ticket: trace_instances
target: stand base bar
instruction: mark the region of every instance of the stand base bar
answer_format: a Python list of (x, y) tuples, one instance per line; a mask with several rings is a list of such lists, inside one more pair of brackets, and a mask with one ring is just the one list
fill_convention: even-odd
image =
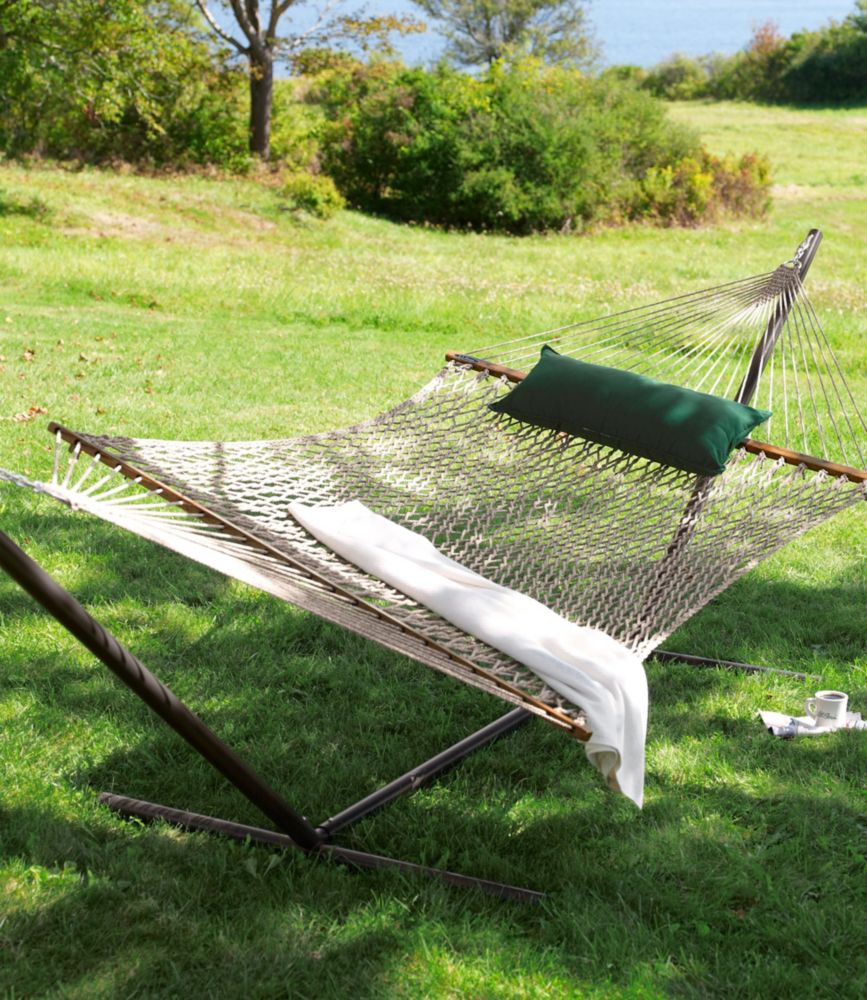
[(243, 841), (248, 840), (262, 846), (268, 846), (282, 849), (299, 848), (297, 842), (284, 833), (238, 823), (108, 792), (101, 792), (98, 797), (99, 801), (125, 819), (136, 819), (146, 823), (157, 821), (163, 821), (189, 831), (219, 834)]
[[(132, 818), (147, 822), (160, 820), (193, 832), (204, 832), (226, 836), (241, 841), (283, 850), (292, 848), (299, 849), (299, 845), (290, 837), (281, 833), (110, 793), (104, 792), (98, 797), (101, 802), (125, 818)], [(390, 869), (436, 879), (455, 886), (475, 888), (499, 898), (527, 903), (538, 903), (546, 896), (542, 892), (417, 864), (402, 860), (327, 844), (323, 844), (307, 856), (339, 862), (350, 867), (372, 869)]]
[(531, 713), (522, 708), (516, 708), (367, 796), (321, 823), (315, 830), (326, 840), (342, 829), (375, 811), (407, 792), (414, 791), (464, 759), (472, 753), (529, 721)]
[(696, 666), (713, 667), (759, 673), (770, 673), (788, 676), (803, 680), (809, 679), (819, 681), (823, 679), (818, 675), (812, 674), (726, 660), (718, 660), (689, 654), (657, 649), (652, 652), (651, 657), (663, 662), (681, 662)]

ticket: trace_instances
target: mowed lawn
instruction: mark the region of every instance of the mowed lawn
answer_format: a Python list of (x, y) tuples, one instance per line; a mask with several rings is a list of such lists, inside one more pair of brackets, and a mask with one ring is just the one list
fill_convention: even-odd
[[(816, 740), (773, 741), (755, 718), (759, 707), (797, 713), (817, 687), (841, 687), (867, 716), (867, 511), (855, 509), (794, 543), (717, 598), (666, 644), (671, 647), (821, 675), (821, 682), (651, 664), (646, 806), (642, 812), (605, 790), (577, 744), (537, 720), (466, 762), (439, 782), (357, 825), (343, 843), (550, 892), (544, 905), (529, 908), (391, 873), (358, 873), (216, 839), (123, 822), (95, 801), (104, 789), (256, 824), (260, 817), (4, 576), (0, 583), (0, 992), (10, 997), (667, 997), (864, 996), (867, 983), (867, 733), (838, 733)], [(671, 113), (697, 126), (715, 152), (764, 150), (774, 162), (774, 206), (767, 219), (689, 230), (634, 227), (584, 237), (503, 238), (399, 226), (347, 212), (326, 224), (291, 217), (272, 188), (248, 182), (0, 164), (0, 465), (40, 478), (51, 474), (50, 419), (93, 432), (192, 439), (280, 437), (355, 423), (406, 397), (438, 370), (446, 349), (466, 349), (767, 270), (789, 257), (812, 225), (826, 234), (806, 284), (863, 411), (867, 403), (867, 110), (814, 111), (678, 103)], [(7, 485), (0, 485), (0, 524), (313, 821), (320, 820), (503, 712), (503, 704), (117, 530)]]

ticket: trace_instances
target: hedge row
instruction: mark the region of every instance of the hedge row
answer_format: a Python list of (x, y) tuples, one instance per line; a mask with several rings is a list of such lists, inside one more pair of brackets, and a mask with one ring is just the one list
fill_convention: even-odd
[(657, 96), (673, 99), (731, 99), (801, 104), (834, 104), (867, 101), (867, 0), (858, 0), (855, 12), (841, 23), (832, 23), (820, 30), (799, 32), (787, 37), (781, 36), (771, 22), (758, 26), (745, 50), (730, 57), (715, 55), (697, 59), (676, 55), (646, 72), (636, 67), (621, 67), (609, 72), (621, 79), (625, 77)]

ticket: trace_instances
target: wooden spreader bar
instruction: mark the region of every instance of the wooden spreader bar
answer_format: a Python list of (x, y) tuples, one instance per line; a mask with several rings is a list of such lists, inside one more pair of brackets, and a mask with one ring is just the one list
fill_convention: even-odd
[(474, 370), (505, 378), (509, 381), (517, 383), (526, 378), (526, 372), (491, 362), (472, 356), (449, 350), (445, 355), (446, 361), (469, 367)]
[(867, 470), (860, 469), (829, 461), (781, 447), (748, 439), (740, 446), (746, 451), (753, 454), (762, 454), (771, 459), (782, 459), (784, 463), (795, 466), (803, 466), (812, 471), (821, 471), (833, 477), (844, 478), (855, 483), (867, 483)]
[[(785, 464), (804, 467), (812, 471), (822, 471), (833, 477), (841, 477), (856, 483), (867, 483), (867, 470), (832, 462), (816, 457), (771, 444), (748, 439), (740, 445), (747, 452), (776, 460), (782, 460)], [(449, 350), (446, 354), (446, 361), (471, 368), (473, 370), (504, 378), (511, 382), (517, 383), (526, 378), (527, 373), (472, 356)]]

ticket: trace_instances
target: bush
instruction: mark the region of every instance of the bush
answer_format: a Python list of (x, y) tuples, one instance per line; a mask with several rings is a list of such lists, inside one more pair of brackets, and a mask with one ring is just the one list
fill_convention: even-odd
[(282, 194), (285, 198), (290, 209), (304, 212), (324, 220), (329, 219), (345, 206), (345, 201), (331, 178), (323, 175), (316, 175), (306, 172), (299, 172), (288, 175), (282, 187)]
[(681, 54), (677, 54), (648, 71), (641, 82), (643, 87), (658, 97), (675, 100), (688, 100), (706, 96), (708, 87), (708, 73), (706, 68), (698, 61)]
[(319, 168), (319, 137), (323, 124), (323, 117), (318, 106), (304, 101), (305, 81), (294, 79), (275, 79), (272, 109), (271, 140), (271, 159), (284, 165), (292, 171), (310, 171), (317, 174)]
[(247, 101), (248, 84), (241, 73), (225, 71), (198, 77), (195, 86), (185, 88), (171, 107), (163, 112), (160, 132), (147, 132), (135, 146), (130, 143), (128, 135), (120, 140), (125, 160), (148, 160), (159, 164), (188, 165), (213, 165), (232, 172), (244, 173), (252, 167), (253, 159), (248, 148)]
[(607, 67), (602, 70), (599, 75), (599, 79), (610, 82), (613, 81), (621, 83), (630, 83), (640, 87), (646, 79), (648, 71), (644, 68), (636, 65), (628, 64), (620, 64)]
[(783, 98), (779, 82), (786, 63), (786, 40), (780, 35), (772, 22), (767, 22), (755, 27), (751, 40), (744, 50), (727, 59), (718, 60), (709, 79), (708, 91), (712, 96), (722, 99), (732, 99), (758, 101), (771, 101)]
[(793, 35), (786, 44), (784, 64), (779, 75), (778, 98), (797, 103), (833, 103), (860, 101), (867, 99), (867, 25), (860, 30), (851, 25), (835, 25), (825, 31)]
[(650, 168), (640, 183), (636, 196), (635, 214), (667, 224), (690, 225), (716, 220), (724, 216), (763, 216), (769, 207), (770, 172), (767, 161), (756, 154), (747, 154), (739, 158), (731, 156), (717, 158), (702, 148), (697, 155), (685, 157), (673, 165), (660, 168)]
[[(723, 165), (706, 154), (690, 132), (668, 121), (663, 104), (633, 86), (609, 78), (592, 80), (571, 69), (546, 67), (529, 59), (507, 66), (496, 64), (484, 77), (471, 77), (443, 66), (433, 72), (380, 63), (328, 70), (309, 91), (309, 99), (319, 101), (328, 122), (323, 132), (322, 165), (352, 205), (401, 220), (520, 233), (547, 230), (582, 230), (591, 224), (635, 218), (695, 222), (720, 209), (726, 187), (716, 182)], [(747, 172), (742, 183), (749, 185), (753, 176)], [(766, 200), (766, 191), (754, 203)]]

